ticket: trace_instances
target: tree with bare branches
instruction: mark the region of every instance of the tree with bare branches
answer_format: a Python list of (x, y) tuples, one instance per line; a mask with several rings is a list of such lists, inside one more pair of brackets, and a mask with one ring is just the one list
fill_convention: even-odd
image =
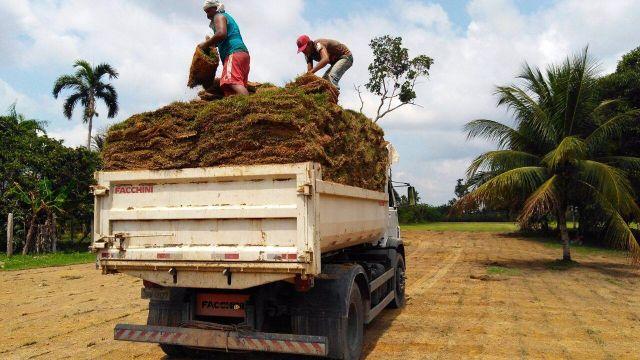
[[(367, 90), (380, 98), (374, 122), (378, 121), (390, 113), (406, 105), (420, 106), (414, 102), (417, 97), (415, 90), (416, 85), (420, 79), (428, 78), (430, 68), (433, 63), (433, 59), (425, 55), (420, 55), (414, 58), (409, 58), (409, 50), (402, 45), (402, 38), (387, 35), (372, 39), (370, 46), (373, 51), (374, 59), (369, 66), (370, 79), (368, 83), (364, 85)], [(360, 112), (362, 113), (364, 108), (364, 101), (361, 86), (356, 86), (356, 90), (361, 102)]]

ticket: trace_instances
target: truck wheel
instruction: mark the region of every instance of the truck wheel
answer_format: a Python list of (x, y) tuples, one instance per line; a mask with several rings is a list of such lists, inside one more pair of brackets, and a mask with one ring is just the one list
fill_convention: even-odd
[(185, 352), (185, 348), (181, 346), (164, 344), (159, 344), (159, 345), (163, 352), (171, 358), (184, 358), (188, 356), (189, 355)]
[[(181, 304), (170, 302), (163, 302), (151, 301), (149, 304), (149, 312), (147, 321), (147, 325), (154, 326), (168, 326), (170, 327), (179, 326), (182, 321), (182, 311)], [(186, 359), (184, 358), (195, 359), (203, 358), (204, 355), (202, 351), (177, 345), (163, 344), (159, 344), (159, 345), (163, 352), (171, 358)]]
[(394, 284), (395, 296), (394, 300), (391, 302), (390, 307), (398, 309), (404, 307), (406, 303), (406, 299), (405, 292), (406, 284), (405, 265), (403, 257), (398, 253), (397, 258), (396, 271), (393, 283)]
[(360, 359), (363, 348), (364, 318), (364, 311), (362, 299), (358, 286), (354, 282), (350, 295), (348, 313), (345, 326), (343, 327), (341, 336), (342, 338), (343, 352), (342, 360), (356, 360)]

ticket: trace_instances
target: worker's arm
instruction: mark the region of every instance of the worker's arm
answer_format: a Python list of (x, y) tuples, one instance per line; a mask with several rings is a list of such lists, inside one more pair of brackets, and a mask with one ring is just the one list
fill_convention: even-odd
[(311, 72), (313, 69), (313, 60), (309, 60), (307, 63), (307, 72)]
[(227, 20), (225, 16), (215, 16), (214, 20), (215, 32), (214, 36), (199, 45), (199, 47), (205, 50), (211, 47), (213, 47), (227, 38)]
[(326, 48), (323, 47), (320, 51), (321, 59), (317, 64), (317, 65), (309, 70), (310, 73), (315, 73), (320, 70), (324, 68), (326, 65), (330, 63), (330, 59), (329, 54)]

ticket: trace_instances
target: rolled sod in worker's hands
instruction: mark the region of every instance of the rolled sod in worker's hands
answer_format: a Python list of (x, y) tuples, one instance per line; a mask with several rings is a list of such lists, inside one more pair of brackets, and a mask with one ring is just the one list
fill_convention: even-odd
[(325, 80), (312, 75), (305, 75), (283, 88), (267, 84), (257, 89), (255, 95), (237, 96), (209, 102), (175, 103), (152, 112), (135, 115), (110, 129), (103, 152), (104, 169), (108, 171), (149, 169), (154, 170), (176, 169), (236, 165), (283, 164), (313, 161), (322, 164), (323, 179), (344, 184), (380, 191), (384, 191), (387, 176), (388, 152), (383, 130), (364, 115), (338, 106), (335, 102), (335, 88)]
[(216, 49), (212, 48), (206, 52), (197, 46), (193, 57), (189, 75), (188, 86), (191, 88), (201, 85), (206, 89), (210, 88), (214, 81), (216, 72), (220, 62), (218, 53)]

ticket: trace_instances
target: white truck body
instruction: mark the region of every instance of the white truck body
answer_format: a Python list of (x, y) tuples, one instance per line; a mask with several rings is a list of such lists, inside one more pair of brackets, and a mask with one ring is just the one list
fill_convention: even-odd
[(397, 222), (389, 229), (389, 194), (323, 181), (320, 165), (313, 163), (295, 164), (252, 166), (236, 166), (158, 171), (129, 171), (99, 172), (97, 176), (93, 248), (98, 254), (98, 264), (105, 273), (123, 272), (165, 287), (215, 289), (245, 289), (282, 280), (291, 281), (296, 277), (317, 276), (321, 274), (322, 254), (365, 243), (377, 243), (396, 231)]

